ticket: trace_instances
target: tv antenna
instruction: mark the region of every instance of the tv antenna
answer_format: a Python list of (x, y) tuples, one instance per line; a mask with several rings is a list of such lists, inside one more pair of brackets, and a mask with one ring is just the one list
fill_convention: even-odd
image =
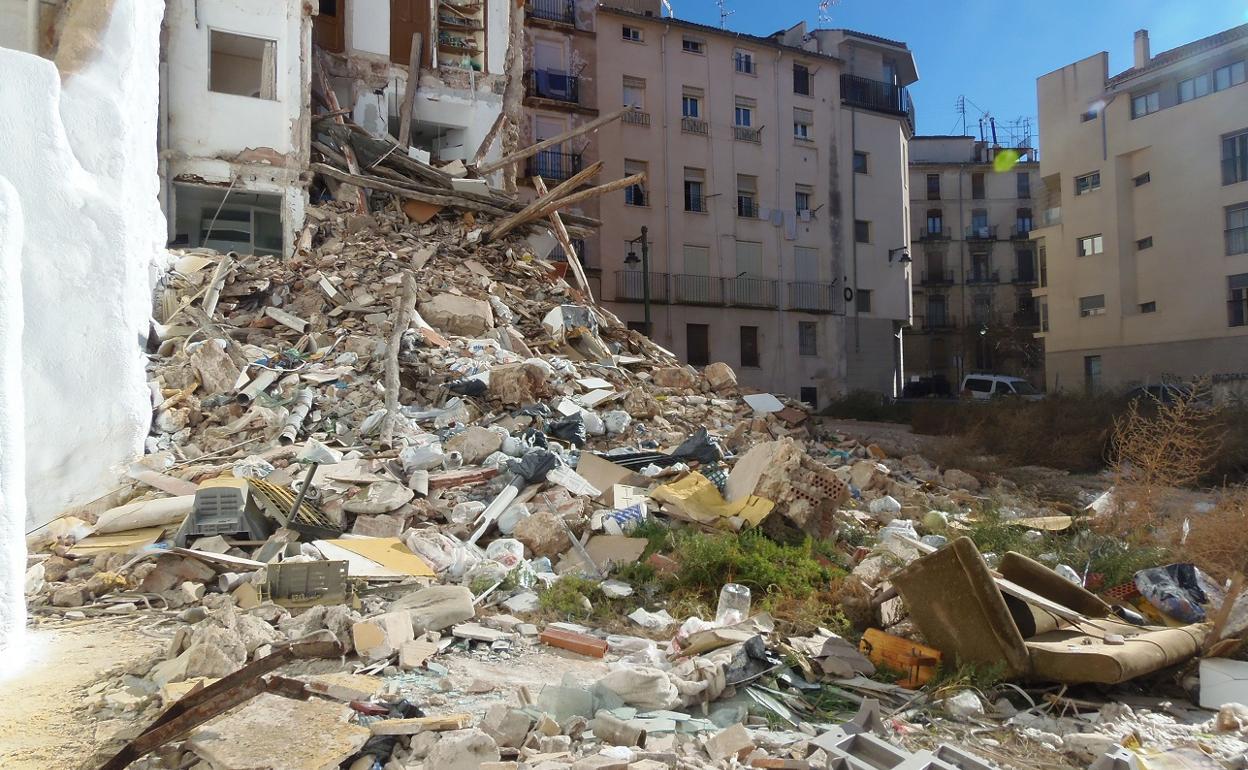
[(819, 0), (818, 7), (819, 8), (818, 21), (821, 24), (827, 24), (832, 22), (832, 16), (831, 11), (832, 7), (839, 4), (839, 0)]
[(720, 21), (720, 25), (721, 29), (727, 29), (727, 18), (736, 12), (734, 11), (728, 10), (726, 0), (717, 0), (717, 5), (719, 9)]

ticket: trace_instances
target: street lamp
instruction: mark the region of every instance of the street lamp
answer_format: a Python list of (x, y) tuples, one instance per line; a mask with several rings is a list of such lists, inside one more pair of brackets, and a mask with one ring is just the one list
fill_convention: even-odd
[(888, 250), (888, 260), (891, 264), (894, 260), (894, 255), (901, 254), (897, 261), (901, 264), (909, 264), (913, 261), (909, 252), (908, 247), (900, 247)]
[(644, 314), (644, 320), (645, 332), (647, 336), (651, 336), (651, 305), (649, 275), (649, 265), (648, 226), (642, 226), (640, 236), (627, 241), (630, 246), (640, 241), (641, 245), (641, 256), (639, 261), (636, 253), (631, 248), (624, 261), (625, 265), (635, 265), (640, 261), (642, 269)]

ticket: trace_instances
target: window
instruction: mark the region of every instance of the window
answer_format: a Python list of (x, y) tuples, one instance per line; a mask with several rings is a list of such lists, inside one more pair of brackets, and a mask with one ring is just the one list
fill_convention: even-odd
[(872, 291), (867, 289), (858, 289), (855, 294), (855, 304), (856, 312), (861, 313), (870, 313), (872, 306)]
[(1143, 250), (1152, 248), (1153, 244), (1153, 239), (1151, 235), (1147, 237), (1143, 238), (1136, 241), (1136, 246), (1137, 250)]
[(739, 217), (748, 218), (757, 218), (758, 214), (757, 201), (757, 177), (738, 174), (737, 179), (737, 213)]
[(972, 303), (972, 321), (977, 325), (981, 325), (989, 324), (992, 319), (992, 298), (991, 294), (975, 294)]
[[(735, 244), (735, 272), (741, 278), (757, 278), (764, 276), (763, 255), (763, 243), (737, 240)], [(742, 285), (737, 288), (743, 291), (748, 291), (750, 287)]]
[(1248, 253), (1248, 203), (1226, 208), (1226, 250), (1228, 256)]
[(948, 325), (947, 314), (947, 304), (945, 295), (941, 294), (930, 294), (927, 296), (926, 313), (927, 311), (926, 324), (926, 328), (942, 328)]
[(1080, 298), (1079, 303), (1080, 317), (1087, 317), (1101, 315), (1105, 315), (1105, 298), (1103, 294), (1083, 297)]
[(985, 174), (981, 172), (972, 173), (972, 199), (981, 200), (985, 199)]
[(737, 49), (734, 53), (734, 64), (736, 72), (753, 75), (756, 74), (756, 70), (754, 58), (752, 53), (748, 51)]
[(622, 106), (629, 107), (634, 107), (643, 110), (645, 109), (645, 94), (646, 82), (644, 78), (639, 78), (626, 75), (623, 78), (623, 99)]
[(853, 169), (855, 173), (868, 174), (869, 172), (868, 153), (859, 151), (855, 151), (853, 155)]
[(1088, 122), (1094, 120), (1098, 117), (1098, 110), (1094, 108), (1087, 110), (1080, 115), (1081, 122)]
[(1230, 326), (1243, 326), (1248, 325), (1248, 273), (1228, 276), (1228, 288), (1229, 292), (1228, 309), (1228, 322)]
[(758, 326), (740, 326), (740, 366), (745, 367), (758, 368), (760, 365), (758, 331)]
[[(643, 182), (631, 185), (625, 188), (625, 204), (632, 206), (647, 206), (647, 198), (645, 184)], [(647, 162), (625, 159), (625, 177), (629, 176), (646, 173), (647, 167)]]
[(1133, 178), (1134, 186), (1138, 187), (1145, 185), (1152, 181), (1150, 172), (1145, 172)]
[(1020, 199), (1029, 199), (1031, 195), (1030, 176), (1029, 172), (1024, 171), (1016, 173), (1016, 181), (1017, 197)]
[(754, 106), (754, 101), (750, 99), (746, 99), (738, 97), (736, 101), (734, 120), (734, 125), (738, 127), (750, 127), (752, 124), (752, 117)]
[(1103, 238), (1101, 234), (1097, 234), (1090, 236), (1079, 238), (1077, 242), (1077, 256), (1081, 257), (1099, 254), (1103, 253)]
[(943, 235), (944, 230), (943, 225), (943, 211), (939, 209), (930, 209), (927, 213), (927, 235), (939, 236)]
[(705, 213), (706, 209), (704, 193), (704, 186), (705, 172), (701, 169), (685, 167), (684, 172), (684, 211)]
[(209, 90), (215, 92), (276, 101), (276, 41), (225, 32), (213, 29), (210, 33)]
[(622, 25), (622, 39), (627, 41), (636, 42), (642, 42), (642, 30), (639, 28), (627, 25)]
[(703, 40), (687, 37), (682, 37), (682, 51), (701, 55), (705, 53), (705, 44)]
[(1088, 393), (1093, 393), (1100, 389), (1101, 383), (1101, 357), (1097, 355), (1095, 356), (1084, 356), (1084, 365), (1085, 388)]
[(991, 231), (988, 222), (988, 211), (984, 209), (973, 209), (971, 219), (971, 237), (975, 238), (986, 239), (991, 236)]
[(1156, 312), (1156, 301), (1147, 301), (1149, 302), (1140, 303), (1139, 308), (1139, 313), (1144, 314), (1152, 313)]
[(813, 188), (805, 185), (795, 185), (795, 208), (797, 212), (810, 211), (812, 207), (811, 203), (813, 195)]
[(794, 108), (794, 137), (800, 140), (810, 141), (811, 137), (813, 120), (813, 112), (809, 110)]
[(1235, 85), (1241, 84), (1245, 82), (1245, 62), (1241, 61), (1216, 69), (1214, 73), (1214, 84), (1215, 90), (1220, 91)]
[(817, 387), (811, 386), (802, 386), (799, 390), (799, 400), (809, 405), (813, 408), (818, 408), (818, 394)]
[(811, 75), (809, 69), (806, 65), (798, 63), (794, 63), (793, 68), (793, 90), (795, 94), (811, 96)]
[(281, 214), (281, 198), (276, 195), (254, 194), (240, 195), (237, 191), (228, 197), (225, 190), (175, 184), (173, 190), (177, 215), (174, 222), (174, 236), (170, 245), (211, 248), (222, 252), (235, 251), (252, 254), (282, 254), (284, 241)]
[(709, 327), (705, 324), (686, 324), (686, 344), (687, 362), (692, 365), (699, 366), (704, 366), (710, 363), (709, 340)]
[(1086, 174), (1075, 178), (1075, 192), (1076, 196), (1083, 195), (1100, 188), (1100, 176), (1099, 171)]
[(870, 234), (871, 226), (869, 221), (861, 220), (855, 220), (854, 227), (855, 241), (859, 243), (870, 243)]
[(1212, 78), (1209, 73), (1205, 73), (1192, 78), (1178, 82), (1178, 100), (1180, 104), (1206, 95), (1212, 91)]
[(804, 356), (817, 356), (817, 324), (814, 322), (800, 321), (798, 324), (798, 343), (799, 355)]
[(926, 174), (927, 192), (927, 196), (928, 200), (941, 200), (940, 183), (940, 174)]
[(685, 88), (682, 97), (682, 117), (695, 119), (700, 118), (700, 112), (702, 93), (700, 89), (695, 89)]
[(1033, 228), (1033, 221), (1032, 210), (1029, 208), (1019, 208), (1016, 212), (1016, 223), (1015, 227), (1017, 235), (1024, 238)]
[(1159, 92), (1154, 91), (1150, 93), (1137, 96), (1132, 98), (1132, 118), (1138, 118), (1155, 112), (1159, 110)]
[(1222, 158), (1223, 180), (1224, 185), (1234, 184), (1248, 180), (1248, 130), (1224, 137), (1222, 141)]

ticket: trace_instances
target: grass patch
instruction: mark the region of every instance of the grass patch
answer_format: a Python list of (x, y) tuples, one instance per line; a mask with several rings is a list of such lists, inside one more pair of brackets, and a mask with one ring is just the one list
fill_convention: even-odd
[(987, 694), (1005, 679), (1006, 667), (1004, 663), (986, 664), (967, 663), (954, 667), (948, 667), (942, 662), (932, 679), (926, 686), (932, 692), (947, 690), (973, 689)]
[(824, 588), (844, 573), (824, 566), (818, 559), (813, 541), (808, 537), (799, 545), (783, 545), (772, 540), (757, 530), (750, 530), (738, 535), (724, 534), (709, 535), (698, 532), (683, 532), (675, 540), (675, 558), (682, 566), (675, 578), (675, 586), (716, 595), (724, 583), (732, 582), (747, 586), (755, 597), (775, 592), (798, 599), (804, 598)]

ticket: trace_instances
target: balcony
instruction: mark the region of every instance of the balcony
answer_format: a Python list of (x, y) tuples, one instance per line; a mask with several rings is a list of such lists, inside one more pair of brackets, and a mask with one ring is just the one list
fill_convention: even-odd
[(1011, 283), (1017, 285), (1038, 285), (1039, 281), (1037, 272), (1033, 268), (1021, 269), (1023, 270), (1016, 269), (1011, 276)]
[(892, 84), (847, 74), (842, 74), (840, 80), (842, 103), (851, 106), (898, 116), (905, 117), (913, 134), (915, 123), (915, 109), (906, 88)]
[[(621, 302), (641, 302), (645, 300), (645, 284), (642, 271), (638, 270), (622, 270), (616, 272), (616, 291), (615, 300)], [(648, 274), (650, 279), (650, 302), (655, 303), (666, 303), (668, 299), (668, 273), (652, 273)]]
[(706, 136), (709, 135), (709, 125), (707, 121), (692, 117), (682, 117), (681, 124), (681, 129), (683, 133), (688, 133)]
[(526, 17), (562, 24), (575, 25), (575, 0), (526, 0), (525, 7)]
[(948, 227), (938, 228), (930, 226), (920, 234), (919, 241), (944, 240), (949, 240), (951, 236), (951, 228)]
[(696, 213), (706, 213), (707, 209), (707, 204), (706, 199), (703, 195), (690, 193), (686, 192), (684, 196), (684, 211)]
[(922, 272), (920, 284), (924, 286), (945, 286), (954, 284), (954, 272), (951, 270), (926, 270)]
[(638, 125), (647, 127), (651, 125), (650, 113), (634, 109), (623, 114), (621, 118), (621, 122), (627, 124)]
[[(587, 263), (587, 256), (584, 239), (572, 239), (570, 243), (575, 251), (581, 264), (584, 265)], [(568, 257), (567, 253), (561, 244), (555, 246), (548, 257), (549, 260), (557, 262), (566, 262)]]
[(565, 73), (548, 70), (527, 70), (525, 74), (526, 96), (536, 98), (544, 99), (570, 105), (579, 105), (579, 78)]
[(1030, 232), (1034, 227), (1033, 223), (1029, 220), (1024, 220), (1017, 223), (1011, 228), (1011, 240), (1028, 240), (1030, 237)]
[(563, 181), (570, 178), (582, 170), (582, 155), (578, 153), (567, 153), (555, 150), (543, 150), (526, 160), (526, 177), (540, 176), (547, 181)]
[(1039, 227), (1046, 227), (1061, 224), (1061, 206), (1046, 208), (1041, 217)]
[(789, 282), (787, 310), (817, 313), (829, 313), (843, 315), (845, 311), (843, 304), (840, 300), (841, 294), (837, 292), (834, 284), (818, 282)]
[(734, 138), (738, 141), (761, 144), (761, 129), (757, 129), (745, 126), (734, 126)]
[(968, 285), (974, 285), (995, 284), (1000, 283), (1000, 274), (998, 270), (978, 269), (973, 269), (966, 275), (965, 282)]
[(919, 331), (948, 331), (955, 330), (957, 326), (956, 320), (943, 313), (939, 313), (926, 315), (915, 315), (912, 326)]
[(998, 230), (996, 225), (974, 225), (965, 228), (964, 235), (967, 240), (996, 240)]
[(1248, 227), (1240, 227), (1225, 230), (1226, 252), (1228, 256), (1248, 253)]
[(723, 291), (726, 305), (744, 307), (773, 308), (778, 307), (777, 288), (777, 281), (766, 279), (746, 277), (723, 278)]
[(678, 304), (719, 306), (723, 305), (722, 278), (703, 275), (678, 274), (673, 276), (674, 302)]

